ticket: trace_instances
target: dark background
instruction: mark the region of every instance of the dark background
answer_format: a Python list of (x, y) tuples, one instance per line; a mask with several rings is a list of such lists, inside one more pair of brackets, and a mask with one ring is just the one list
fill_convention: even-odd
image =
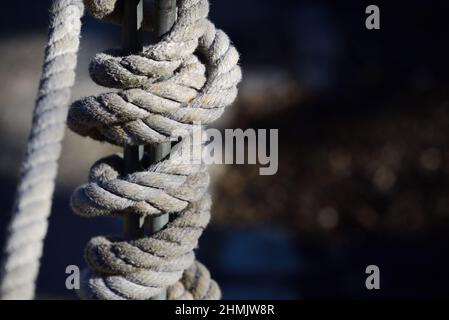
[[(449, 3), (442, 1), (325, 1), (211, 0), (211, 20), (227, 32), (240, 52), (244, 76), (239, 100), (218, 127), (225, 128), (279, 128), (279, 173), (271, 177), (258, 176), (255, 166), (224, 166), (215, 177), (213, 188), (215, 200), (212, 223), (201, 239), (198, 256), (221, 285), (225, 299), (370, 298), (447, 298), (449, 291), (448, 227), (449, 223), (449, 104), (448, 96), (449, 48), (447, 44)], [(0, 229), (3, 233), (12, 203), (18, 169), (29, 125), (42, 59), (50, 1), (15, 0), (3, 3), (0, 18), (0, 141), (3, 147), (0, 156)], [(64, 289), (65, 267), (70, 264), (84, 265), (82, 258), (83, 247), (91, 236), (122, 231), (119, 219), (83, 219), (72, 214), (68, 204), (71, 191), (86, 180), (89, 166), (96, 159), (115, 149), (77, 137), (68, 131), (38, 286), (38, 298), (75, 298), (75, 294)], [(75, 98), (102, 90), (91, 83), (87, 75), (88, 62), (95, 52), (120, 45), (120, 28), (85, 17)], [(365, 267), (371, 264), (379, 265), (381, 273), (381, 290), (369, 291), (365, 288)], [(365, 9), (368, 4), (378, 4), (381, 14), (381, 30), (366, 30), (365, 25)]]

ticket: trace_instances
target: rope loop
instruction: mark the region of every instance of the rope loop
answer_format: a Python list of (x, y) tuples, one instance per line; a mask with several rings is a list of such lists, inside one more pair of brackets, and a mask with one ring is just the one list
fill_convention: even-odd
[[(114, 90), (100, 95), (87, 97), (74, 102), (70, 108), (67, 123), (71, 130), (83, 136), (121, 146), (154, 144), (168, 142), (181, 135), (181, 141), (169, 157), (137, 173), (125, 174), (123, 157), (115, 154), (98, 161), (91, 168), (89, 182), (76, 190), (71, 197), (71, 206), (78, 215), (89, 217), (122, 215), (125, 211), (147, 217), (170, 213), (171, 220), (164, 228), (151, 236), (128, 242), (119, 236), (102, 236), (91, 239), (85, 250), (85, 259), (89, 267), (83, 274), (82, 288), (79, 293), (82, 298), (97, 299), (149, 299), (168, 288), (168, 299), (218, 299), (222, 294), (205, 267), (195, 260), (194, 253), (199, 238), (210, 219), (211, 200), (208, 192), (209, 176), (205, 165), (191, 163), (180, 150), (193, 147), (195, 143), (205, 144), (204, 131), (200, 142), (193, 140), (194, 125), (207, 125), (218, 119), (237, 96), (237, 86), (241, 79), (238, 53), (226, 34), (217, 28), (208, 20), (209, 4), (208, 0), (177, 0), (177, 19), (170, 31), (157, 43), (145, 47), (138, 54), (124, 54), (122, 50), (108, 50), (95, 56), (89, 68), (92, 80), (100, 85)], [(122, 2), (115, 0), (85, 0), (86, 7), (93, 16), (101, 20), (120, 23), (123, 16)], [(144, 13), (145, 29), (151, 29), (151, 13)]]

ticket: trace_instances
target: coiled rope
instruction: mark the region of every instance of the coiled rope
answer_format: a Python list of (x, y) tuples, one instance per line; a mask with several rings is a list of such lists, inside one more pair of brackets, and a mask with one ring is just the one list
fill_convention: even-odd
[[(151, 236), (131, 241), (115, 236), (94, 238), (88, 243), (85, 254), (89, 268), (84, 274), (80, 294), (81, 298), (112, 299), (148, 299), (168, 288), (168, 299), (220, 299), (220, 291), (216, 283), (211, 279), (208, 270), (194, 259), (194, 251), (200, 236), (210, 219), (210, 197), (207, 191), (209, 176), (204, 165), (191, 163), (183, 150), (194, 148), (193, 125), (197, 122), (206, 125), (217, 119), (234, 100), (237, 94), (237, 85), (241, 79), (241, 71), (238, 65), (239, 55), (227, 36), (208, 20), (209, 4), (207, 0), (178, 0), (177, 5), (177, 19), (171, 30), (157, 43), (144, 48), (139, 54), (123, 55), (120, 50), (112, 50), (96, 55), (90, 66), (91, 77), (99, 85), (120, 90), (78, 100), (69, 109), (68, 126), (78, 134), (121, 146), (130, 145), (146, 145), (171, 141), (173, 137), (181, 135), (183, 139), (174, 149), (170, 156), (142, 171), (125, 175), (123, 158), (115, 155), (98, 161), (91, 169), (89, 183), (76, 190), (72, 196), (72, 207), (77, 214), (90, 217), (119, 215), (130, 212), (144, 216), (155, 216), (167, 213), (171, 215), (171, 221), (160, 231)], [(123, 16), (114, 0), (94, 1), (84, 1), (89, 11), (99, 19)], [(198, 143), (204, 144), (204, 134)]]
[(33, 115), (32, 126), (28, 139), (25, 155), (20, 170), (20, 178), (16, 194), (10, 222), (7, 228), (7, 236), (2, 258), (0, 292), (0, 299), (30, 299), (34, 298), (35, 283), (39, 269), (39, 261), (42, 254), (44, 240), (47, 230), (57, 168), (57, 164), (61, 151), (61, 142), (64, 135), (66, 118), (70, 101), (71, 88), (74, 83), (81, 24), (80, 20), (83, 14), (83, 4), (81, 0), (55, 0), (50, 11), (50, 21), (48, 41), (45, 51), (44, 63), (37, 98)]
[[(183, 150), (192, 149), (195, 143), (205, 144), (204, 131), (199, 142), (193, 139), (194, 124), (208, 125), (220, 117), (226, 107), (233, 102), (237, 94), (237, 85), (241, 79), (241, 71), (238, 65), (239, 55), (227, 36), (208, 20), (209, 4), (207, 0), (177, 0), (177, 19), (171, 30), (158, 43), (146, 47), (138, 54), (125, 55), (119, 50), (112, 50), (96, 55), (90, 66), (91, 78), (100, 85), (120, 90), (82, 99), (71, 105), (67, 120), (69, 127), (78, 134), (117, 145), (146, 145), (171, 141), (176, 136), (183, 138), (174, 148), (170, 156), (140, 172), (125, 175), (123, 157), (115, 155), (99, 160), (91, 169), (89, 183), (77, 189), (72, 196), (71, 205), (76, 214), (89, 217), (121, 215), (125, 212), (146, 216), (155, 216), (167, 213), (171, 216), (170, 222), (160, 231), (149, 237), (128, 241), (118, 236), (102, 236), (91, 239), (86, 248), (85, 257), (89, 268), (83, 272), (83, 282), (79, 294), (82, 298), (97, 299), (148, 299), (168, 288), (168, 299), (220, 299), (220, 290), (205, 267), (194, 259), (194, 251), (201, 233), (209, 222), (211, 201), (207, 189), (209, 178), (205, 165), (192, 163)], [(16, 213), (12, 224), (15, 235), (9, 239), (7, 249), (8, 254), (2, 288), (8, 288), (10, 297), (32, 298), (39, 257), (29, 251), (42, 244), (54, 181), (56, 161), (60, 151), (59, 145), (63, 130), (62, 124), (66, 114), (62, 112), (58, 124), (61, 128), (57, 150), (46, 150), (46, 157), (52, 158), (52, 173), (48, 178), (46, 215), (36, 215), (33, 208), (28, 207), (21, 220)], [(118, 0), (84, 0), (86, 7), (92, 15), (102, 20), (120, 22), (123, 16), (122, 7)], [(78, 8), (78, 23), (83, 9), (79, 1), (56, 1), (53, 8), (53, 27), (66, 24), (64, 15), (56, 8)], [(29, 220), (36, 221), (41, 230), (39, 238), (33, 230), (33, 242), (22, 230)], [(34, 277), (28, 276), (22, 281), (16, 277), (31, 269), (36, 269)], [(40, 149), (50, 143), (46, 137), (38, 144), (32, 144), (31, 149)], [(51, 99), (46, 104), (65, 106), (65, 101)], [(33, 181), (42, 188), (42, 177), (34, 177)], [(27, 288), (28, 294), (18, 291), (18, 283)], [(30, 155), (25, 157), (35, 163), (39, 158)], [(25, 195), (23, 201), (28, 205), (32, 196)], [(30, 181), (18, 190), (28, 190)], [(55, 45), (50, 36), (49, 52)], [(76, 49), (80, 28), (76, 34)], [(17, 266), (27, 265), (17, 272)], [(26, 223), (14, 222), (26, 219)], [(26, 248), (19, 252), (15, 248)]]

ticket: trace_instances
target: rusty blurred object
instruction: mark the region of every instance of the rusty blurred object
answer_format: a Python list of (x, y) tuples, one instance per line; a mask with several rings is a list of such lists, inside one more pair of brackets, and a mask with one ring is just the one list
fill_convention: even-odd
[(261, 68), (259, 69), (247, 70), (245, 78), (240, 87), (239, 96), (234, 108), (235, 118), (243, 119), (248, 121), (252, 121), (260, 119), (265, 119), (272, 116), (287, 112), (291, 109), (296, 108), (306, 99), (306, 93), (301, 86), (298, 80), (281, 69), (265, 69)]
[(222, 195), (214, 201), (215, 224), (230, 225), (279, 224), (299, 231), (304, 235), (336, 235), (343, 236), (351, 232), (379, 231), (397, 234), (428, 231), (434, 228), (447, 228), (449, 224), (449, 107), (449, 100), (424, 104), (429, 108), (401, 108), (347, 119), (316, 124), (293, 135), (288, 133), (282, 134), (284, 128), (295, 124), (294, 115), (283, 117), (284, 124), (280, 129), (279, 154), (279, 172), (273, 176), (259, 176), (257, 165), (227, 165), (225, 174), (215, 182), (216, 193)]

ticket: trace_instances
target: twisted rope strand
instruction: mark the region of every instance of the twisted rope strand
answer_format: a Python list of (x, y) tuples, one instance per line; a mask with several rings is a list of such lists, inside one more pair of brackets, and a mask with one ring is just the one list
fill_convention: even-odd
[[(168, 299), (218, 299), (222, 294), (204, 266), (195, 260), (194, 250), (203, 231), (210, 219), (211, 200), (207, 190), (209, 176), (204, 165), (191, 163), (182, 150), (193, 148), (195, 143), (205, 144), (205, 133), (199, 143), (193, 139), (194, 123), (209, 124), (219, 118), (226, 107), (233, 102), (237, 94), (237, 85), (241, 79), (241, 71), (238, 65), (239, 55), (226, 34), (219, 30), (208, 20), (209, 4), (207, 0), (177, 0), (178, 18), (170, 31), (157, 43), (146, 47), (138, 54), (124, 55), (121, 50), (110, 50), (96, 55), (90, 65), (90, 75), (97, 84), (119, 90), (81, 99), (73, 103), (69, 111), (68, 126), (80, 135), (122, 146), (160, 143), (169, 141), (181, 132), (182, 139), (169, 157), (140, 172), (125, 175), (123, 158), (115, 155), (99, 160), (91, 169), (88, 183), (74, 191), (71, 201), (72, 209), (79, 215), (88, 217), (121, 215), (126, 212), (147, 216), (156, 216), (167, 213), (171, 214), (171, 221), (160, 231), (148, 237), (127, 242), (120, 236), (102, 236), (91, 239), (85, 250), (85, 259), (90, 269), (84, 270), (80, 297), (90, 299), (148, 299), (168, 288)], [(85, 0), (86, 7), (94, 17), (107, 21), (120, 22), (123, 8), (118, 0)], [(145, 26), (152, 26), (148, 20)]]
[(1, 269), (0, 294), (0, 299), (30, 299), (34, 298), (35, 284), (39, 268), (39, 261), (42, 254), (44, 240), (47, 230), (55, 179), (57, 172), (57, 164), (61, 151), (61, 142), (64, 136), (65, 124), (70, 100), (71, 88), (74, 83), (82, 15), (84, 10), (82, 0), (55, 0), (51, 8), (49, 32), (40, 84), (33, 116), (31, 131), (29, 135), (24, 158), (21, 166), (20, 177), (11, 218), (7, 231), (6, 245), (3, 252)]

